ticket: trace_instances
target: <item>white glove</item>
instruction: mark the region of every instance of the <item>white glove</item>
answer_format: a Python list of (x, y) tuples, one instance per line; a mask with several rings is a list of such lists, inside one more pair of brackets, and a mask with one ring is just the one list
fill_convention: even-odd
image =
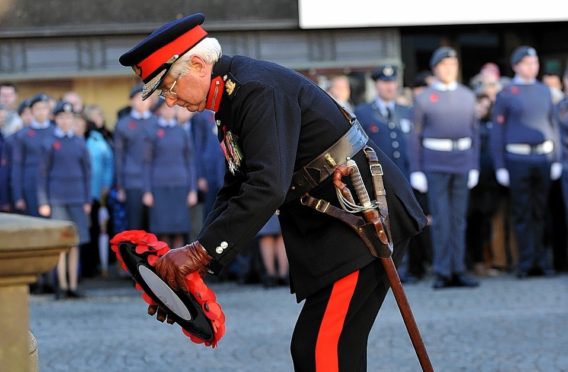
[(468, 180), (467, 185), (468, 189), (472, 189), (473, 188), (478, 184), (479, 178), (479, 170), (475, 169), (473, 169), (469, 171), (468, 176)]
[(413, 188), (420, 192), (425, 193), (427, 192), (428, 188), (427, 178), (423, 172), (412, 172), (410, 175), (410, 183)]
[(508, 187), (510, 183), (509, 178), (509, 174), (508, 170), (504, 168), (501, 168), (496, 170), (496, 178), (498, 183), (503, 186)]
[(551, 180), (557, 180), (562, 176), (562, 172), (563, 168), (561, 163), (557, 162), (553, 162), (551, 166), (550, 175)]

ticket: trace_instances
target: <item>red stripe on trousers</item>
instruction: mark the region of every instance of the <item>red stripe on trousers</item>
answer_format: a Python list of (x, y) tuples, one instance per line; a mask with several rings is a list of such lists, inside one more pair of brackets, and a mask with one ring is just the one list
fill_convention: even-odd
[(338, 346), (340, 337), (351, 300), (357, 284), (359, 271), (355, 271), (339, 280), (334, 283), (330, 297), (324, 313), (318, 334), (316, 344), (315, 354), (316, 372), (334, 372), (339, 370), (338, 355)]

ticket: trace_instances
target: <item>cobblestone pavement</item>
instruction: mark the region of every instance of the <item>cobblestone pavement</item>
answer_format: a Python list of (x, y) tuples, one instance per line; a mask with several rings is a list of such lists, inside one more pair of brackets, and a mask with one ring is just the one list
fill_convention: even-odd
[[(41, 372), (62, 371), (264, 371), (275, 372), (292, 370), (289, 343), (295, 320), (301, 308), (285, 288), (266, 290), (257, 285), (217, 284), (213, 286), (227, 316), (227, 333), (216, 350), (193, 344), (182, 334), (179, 326), (162, 324), (145, 315), (146, 307), (127, 281), (110, 283), (85, 283), (86, 299), (74, 301), (55, 301), (49, 296), (31, 296), (31, 328), (39, 342)], [(436, 371), (568, 371), (568, 275), (551, 278), (536, 278), (520, 281), (508, 276), (483, 280), (481, 287), (476, 289), (449, 289), (433, 292), (428, 281), (406, 287), (408, 296)], [(420, 371), (419, 366), (393, 297), (389, 294), (369, 339), (368, 371)]]

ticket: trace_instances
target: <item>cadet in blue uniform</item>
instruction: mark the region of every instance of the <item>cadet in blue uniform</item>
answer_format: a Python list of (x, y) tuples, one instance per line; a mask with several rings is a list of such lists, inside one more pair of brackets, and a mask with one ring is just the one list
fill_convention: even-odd
[[(74, 118), (73, 106), (70, 102), (60, 101), (56, 106), (53, 113), (57, 126), (49, 142), (44, 146), (41, 157), (38, 175), (38, 191), (39, 215), (55, 219), (72, 221), (75, 225), (79, 236), (79, 245), (89, 242), (88, 217), (90, 210), (90, 159), (84, 139), (75, 135), (73, 130)], [(68, 253), (61, 253), (57, 267), (58, 281), (58, 290), (56, 294), (56, 298), (66, 295), (72, 298), (80, 297), (77, 291), (77, 284), (79, 256), (78, 246), (74, 246)]]
[[(7, 157), (6, 144), (7, 143), (5, 137), (0, 130), (0, 212), (6, 212), (10, 211), (10, 204), (9, 181), (9, 177), (8, 175), (9, 169)], [(0, 104), (0, 125), (2, 124), (5, 117), (6, 113), (5, 107)]]
[(411, 123), (412, 116), (410, 108), (399, 104), (395, 101), (398, 93), (397, 70), (396, 66), (392, 65), (380, 66), (372, 75), (372, 79), (376, 82), (377, 96), (374, 101), (366, 104), (359, 105), (355, 110), (355, 114), (369, 136), (379, 147), (399, 168), (408, 179), (409, 176), (409, 169), (407, 143), (407, 137), (410, 132), (412, 124)]
[(466, 218), (469, 190), (477, 184), (479, 173), (479, 137), (477, 121), (475, 114), (475, 96), (469, 89), (457, 82), (458, 72), (458, 63), (456, 51), (445, 46), (436, 50), (431, 57), (430, 66), (437, 80), (416, 97), (414, 109), (414, 128), (409, 139), (410, 151), (410, 180), (413, 187), (421, 192), (427, 192), (432, 220), (433, 269), (436, 275), (433, 288), (437, 289), (451, 286), (472, 287), (479, 285), (476, 281), (465, 274), (465, 240)]
[(497, 181), (502, 185), (510, 188), (513, 221), (519, 249), (519, 260), (516, 274), (520, 278), (526, 277), (533, 268), (543, 270), (545, 274), (553, 274), (549, 255), (543, 247), (543, 232), (547, 206), (547, 199), (552, 179), (561, 178), (562, 165), (559, 161), (560, 147), (558, 139), (559, 135), (553, 119), (553, 106), (550, 90), (536, 80), (539, 69), (538, 57), (534, 48), (522, 45), (514, 51), (511, 57), (511, 63), (516, 75), (509, 86), (505, 87), (498, 95), (493, 110), (493, 118), (494, 126), (491, 138)]
[[(409, 178), (409, 165), (407, 143), (407, 138), (410, 132), (412, 125), (411, 121), (412, 115), (410, 108), (396, 102), (398, 92), (397, 69), (396, 65), (382, 65), (370, 76), (375, 82), (377, 96), (372, 102), (359, 105), (354, 112), (356, 116), (369, 136), (378, 146), (399, 168), (405, 176)], [(398, 268), (400, 277), (403, 282), (415, 281), (414, 276), (409, 276), (408, 269), (408, 255), (405, 255)], [(414, 249), (412, 243), (408, 250)]]
[(562, 190), (565, 208), (567, 227), (568, 225), (568, 67), (564, 73), (564, 85), (566, 93), (565, 98), (556, 105), (555, 110), (555, 117), (559, 125), (560, 138), (561, 142), (561, 156), (563, 173), (562, 171)]
[[(178, 105), (193, 111), (214, 110), (227, 161), (225, 182), (197, 240), (184, 247), (172, 250), (157, 262), (157, 272), (176, 288), (189, 272), (208, 270), (216, 274), (247, 244), (278, 208), (290, 266), (291, 286), (299, 301), (306, 299), (294, 332), (291, 348), (295, 369), (299, 371), (328, 370), (357, 371), (366, 370), (366, 349), (368, 335), (388, 288), (388, 283), (382, 268), (369, 252), (358, 235), (348, 225), (299, 203), (304, 191), (339, 206), (331, 178), (306, 189), (293, 175), (335, 143), (352, 143), (345, 135), (354, 127), (331, 97), (302, 75), (278, 65), (241, 56), (221, 56), (221, 47), (215, 39), (210, 38), (200, 25), (205, 20), (202, 14), (196, 14), (164, 25), (119, 59), (122, 64), (133, 68), (146, 84), (145, 98), (158, 88), (169, 106)], [(415, 200), (404, 176), (386, 156), (376, 149), (384, 171), (396, 260), (406, 244), (425, 224), (425, 218)], [(357, 161), (367, 187), (371, 189), (370, 167), (362, 150), (353, 154), (342, 152), (340, 163), (348, 156)], [(357, 138), (366, 138), (355, 121)], [(165, 320), (164, 314), (157, 313), (160, 319)], [(151, 306), (150, 313), (156, 313), (156, 308)]]
[(143, 186), (143, 164), (145, 140), (149, 134), (149, 130), (157, 124), (157, 119), (150, 111), (151, 102), (142, 100), (142, 85), (137, 85), (130, 91), (131, 110), (129, 114), (121, 118), (116, 125), (114, 134), (115, 164), (117, 178), (118, 200), (126, 203), (126, 212), (129, 229), (142, 229), (147, 223), (144, 218), (146, 214), (142, 204)]
[(204, 199), (203, 218), (205, 219), (212, 209), (218, 192), (223, 184), (225, 169), (225, 160), (217, 138), (218, 134), (218, 129), (215, 123), (215, 117), (213, 112), (206, 110), (202, 112), (196, 113), (192, 119), (195, 147), (196, 159), (200, 164), (196, 164), (197, 168), (201, 170), (200, 174), (206, 181), (207, 188), (204, 194)]
[(38, 166), (42, 149), (48, 139), (52, 137), (54, 128), (49, 119), (50, 114), (49, 103), (49, 97), (44, 94), (38, 94), (31, 99), (30, 104), (31, 109), (34, 119), (28, 128), (23, 128), (15, 134), (12, 150), (12, 162), (11, 175), (12, 197), (14, 202), (14, 206), (17, 211), (33, 216), (39, 216), (38, 212), (37, 189), (37, 180)]
[(164, 101), (160, 100), (155, 111), (159, 114), (158, 123), (151, 130), (145, 147), (144, 166), (144, 190), (143, 201), (146, 206), (150, 208), (150, 231), (158, 235), (172, 246), (177, 246), (181, 245), (190, 225), (189, 218), (189, 208), (197, 203), (196, 176), (191, 139), (189, 135), (177, 122), (175, 118), (175, 108), (164, 105)]

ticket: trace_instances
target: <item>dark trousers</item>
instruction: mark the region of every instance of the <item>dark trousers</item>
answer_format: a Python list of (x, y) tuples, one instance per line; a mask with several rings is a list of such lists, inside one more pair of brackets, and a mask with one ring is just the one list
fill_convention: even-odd
[(125, 205), (128, 224), (128, 229), (133, 230), (147, 229), (148, 227), (148, 215), (147, 208), (142, 204), (143, 189), (125, 189), (126, 198)]
[[(390, 286), (380, 262), (375, 261), (370, 264), (340, 279), (331, 285), (307, 297), (295, 327), (291, 344), (291, 351), (295, 372), (310, 372), (345, 371), (354, 372), (367, 371), (367, 340), (376, 317)], [(397, 263), (406, 249), (408, 240), (403, 244), (398, 244), (393, 258)]]
[(466, 218), (469, 194), (469, 190), (467, 186), (468, 173), (460, 174), (433, 172), (426, 173), (428, 184), (428, 200), (432, 221), (431, 231), (433, 252), (433, 269), (435, 273), (448, 277), (455, 273), (463, 273), (465, 269), (465, 240)]
[(510, 192), (513, 222), (518, 243), (519, 255), (518, 270), (529, 271), (535, 264), (544, 270), (551, 269), (551, 263), (548, 251), (544, 249), (543, 240), (544, 225), (546, 220), (547, 202), (550, 186), (550, 163), (545, 156), (515, 156), (511, 155), (506, 158), (506, 166), (509, 172), (510, 180)]

